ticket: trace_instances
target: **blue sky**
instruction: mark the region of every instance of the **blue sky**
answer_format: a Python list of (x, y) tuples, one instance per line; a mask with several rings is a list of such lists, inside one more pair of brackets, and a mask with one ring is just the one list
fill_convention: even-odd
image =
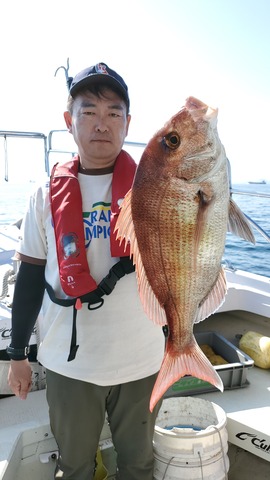
[[(234, 183), (263, 178), (270, 180), (269, 127), (270, 95), (270, 2), (266, 0), (102, 0), (48, 0), (42, 3), (32, 0), (15, 0), (1, 5), (0, 33), (1, 89), (0, 130), (29, 130), (47, 133), (52, 129), (64, 128), (62, 113), (65, 109), (67, 94), (63, 69), (53, 76), (57, 68), (65, 63), (69, 56), (71, 76), (87, 66), (103, 61), (122, 75), (128, 84), (130, 93), (132, 121), (128, 139), (134, 141), (147, 141), (184, 103), (190, 94), (219, 109), (218, 127), (220, 136), (232, 165), (232, 174)], [(17, 167), (23, 169), (24, 159), (19, 159)], [(27, 158), (27, 168), (32, 168), (31, 158)]]

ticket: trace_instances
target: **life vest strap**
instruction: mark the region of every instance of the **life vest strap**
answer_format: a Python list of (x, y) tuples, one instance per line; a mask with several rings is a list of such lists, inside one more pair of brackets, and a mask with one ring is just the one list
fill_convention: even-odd
[(132, 261), (129, 257), (121, 257), (119, 261), (109, 270), (109, 272), (103, 279), (95, 290), (87, 293), (79, 297), (72, 297), (74, 298), (61, 299), (56, 296), (52, 287), (45, 281), (46, 290), (52, 302), (64, 307), (75, 306), (76, 302), (78, 298), (80, 299), (82, 303), (88, 303), (88, 309), (96, 309), (91, 307), (92, 305), (99, 304), (102, 306), (101, 298), (105, 295), (109, 295), (113, 290), (118, 280), (126, 274), (134, 272), (135, 268)]
[(72, 333), (71, 339), (70, 350), (69, 355), (67, 360), (68, 362), (74, 360), (76, 356), (77, 351), (79, 347), (79, 345), (77, 345), (77, 331), (76, 326), (77, 310), (74, 304), (73, 309), (73, 314)]
[(132, 261), (129, 257), (121, 257), (119, 262), (116, 263), (109, 271), (108, 275), (102, 280), (98, 286), (97, 290), (101, 290), (103, 294), (109, 295), (115, 287), (116, 284), (120, 278), (127, 274), (134, 272), (135, 268)]
[(45, 286), (48, 294), (52, 302), (64, 307), (73, 306), (73, 316), (72, 333), (69, 357), (68, 356), (68, 361), (73, 360), (79, 347), (77, 344), (76, 321), (77, 317), (77, 312), (76, 303), (79, 299), (81, 303), (88, 303), (88, 309), (93, 310), (101, 307), (104, 302), (103, 296), (111, 294), (118, 280), (127, 274), (134, 272), (135, 268), (132, 261), (129, 257), (121, 257), (119, 261), (110, 269), (108, 274), (103, 279), (95, 290), (81, 296), (67, 299), (61, 299), (56, 296), (52, 287), (45, 280)]

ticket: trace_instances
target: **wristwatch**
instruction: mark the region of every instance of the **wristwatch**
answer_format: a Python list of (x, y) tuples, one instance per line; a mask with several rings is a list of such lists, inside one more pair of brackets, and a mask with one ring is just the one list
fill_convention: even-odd
[(6, 349), (7, 354), (9, 355), (10, 359), (15, 360), (22, 360), (26, 359), (30, 351), (30, 346), (27, 346), (23, 348), (17, 349), (10, 346), (9, 345)]

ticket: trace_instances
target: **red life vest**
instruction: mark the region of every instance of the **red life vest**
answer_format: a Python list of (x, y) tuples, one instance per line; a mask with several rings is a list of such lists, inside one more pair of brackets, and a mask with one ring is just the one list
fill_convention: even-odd
[[(84, 231), (82, 212), (82, 199), (78, 179), (79, 161), (79, 157), (77, 156), (70, 161), (64, 164), (56, 164), (53, 168), (51, 175), (50, 186), (50, 200), (56, 243), (59, 272), (62, 289), (68, 296), (75, 297), (79, 297), (96, 289), (97, 285), (95, 281), (91, 275), (86, 255)], [(136, 169), (136, 164), (129, 154), (122, 150), (116, 160), (113, 173), (112, 186), (112, 196), (110, 226), (110, 240), (111, 256), (116, 257), (129, 256), (129, 249), (125, 249), (116, 239), (115, 226), (119, 213), (119, 200), (123, 199), (128, 190), (131, 188)], [(68, 254), (66, 249), (69, 243), (70, 248)]]

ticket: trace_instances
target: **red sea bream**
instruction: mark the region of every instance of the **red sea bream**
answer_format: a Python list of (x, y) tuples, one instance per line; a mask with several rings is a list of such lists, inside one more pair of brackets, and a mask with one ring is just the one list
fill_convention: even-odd
[(254, 243), (254, 237), (248, 222), (243, 214), (231, 198), (228, 161), (217, 131), (217, 110), (209, 107), (197, 99), (190, 97), (183, 108), (167, 122), (163, 128), (155, 134), (146, 147), (139, 164), (132, 188), (125, 197), (116, 227), (118, 238), (126, 243), (130, 243), (131, 251), (136, 269), (139, 293), (146, 313), (152, 321), (159, 325), (168, 325), (168, 339), (162, 365), (151, 396), (150, 411), (171, 385), (185, 375), (191, 375), (209, 382), (222, 391), (224, 387), (219, 376), (198, 345), (193, 334), (193, 324), (204, 319), (217, 310), (224, 300), (226, 292), (226, 281), (221, 262), (228, 230)]

